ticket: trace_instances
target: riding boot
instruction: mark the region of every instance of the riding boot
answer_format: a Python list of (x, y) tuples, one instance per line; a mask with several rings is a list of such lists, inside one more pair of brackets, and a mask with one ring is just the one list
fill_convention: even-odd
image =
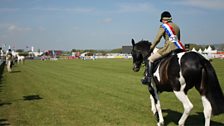
[(152, 63), (148, 61), (149, 62), (146, 62), (145, 66), (146, 64), (146, 72), (145, 70), (146, 74), (145, 72), (145, 77), (141, 80), (142, 84), (147, 85), (151, 84), (152, 73), (151, 66), (152, 68)]

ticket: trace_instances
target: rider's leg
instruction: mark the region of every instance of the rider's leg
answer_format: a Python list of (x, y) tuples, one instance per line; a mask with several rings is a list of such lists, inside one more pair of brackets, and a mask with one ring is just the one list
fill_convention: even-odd
[(160, 54), (156, 52), (157, 53), (152, 54), (148, 59), (148, 62), (147, 60), (145, 66), (146, 64), (146, 72), (145, 77), (141, 80), (142, 82), (142, 84), (146, 84), (146, 85), (151, 83), (152, 73), (152, 63), (157, 59), (161, 57), (161, 55)]
[(146, 84), (147, 85), (151, 83), (152, 74), (151, 70), (152, 64), (151, 62), (147, 60), (145, 64), (146, 69), (145, 73), (146, 71), (144, 78), (140, 81), (142, 81), (142, 84)]

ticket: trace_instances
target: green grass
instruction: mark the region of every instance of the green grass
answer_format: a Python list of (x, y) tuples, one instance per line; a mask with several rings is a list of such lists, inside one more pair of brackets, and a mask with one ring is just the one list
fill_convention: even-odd
[[(149, 94), (147, 90), (147, 87), (140, 84), (140, 80), (142, 76), (142, 71), (135, 73), (132, 70), (132, 61), (124, 59), (109, 59), (107, 60), (97, 60), (93, 61), (73, 60), (43, 61), (26, 61), (25, 64), (18, 64), (13, 69), (14, 73), (8, 73), (5, 71), (2, 76), (0, 87), (0, 125), (25, 126), (108, 126), (124, 125), (131, 126), (157, 125), (150, 109)], [(173, 93), (165, 93), (165, 92), (160, 95), (162, 108), (166, 125), (172, 126), (176, 126), (183, 110), (181, 103), (176, 98)], [(189, 92), (189, 96), (194, 106), (194, 108), (188, 120), (186, 125), (195, 125), (199, 126), (204, 124), (203, 111), (202, 104), (198, 92), (194, 89)], [(223, 89), (224, 89), (224, 60), (214, 60), (213, 62)], [(224, 114), (212, 117), (211, 125), (218, 126), (224, 126)], [(29, 100), (25, 100), (23, 96), (32, 98)], [(36, 98), (31, 96), (39, 96), (40, 99)]]

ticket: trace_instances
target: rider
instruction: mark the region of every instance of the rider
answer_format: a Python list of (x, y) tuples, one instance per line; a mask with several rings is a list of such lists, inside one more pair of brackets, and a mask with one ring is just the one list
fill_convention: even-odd
[(163, 23), (160, 25), (159, 32), (158, 32), (156, 37), (150, 48), (151, 52), (153, 50), (160, 41), (162, 37), (165, 39), (165, 45), (155, 53), (153, 53), (148, 57), (149, 63), (147, 60), (146, 65), (147, 69), (146, 70), (147, 74), (146, 75), (142, 80), (142, 83), (145, 84), (149, 84), (151, 83), (152, 73), (151, 66), (152, 68), (152, 63), (157, 59), (169, 53), (174, 50), (179, 49), (183, 49), (184, 51), (184, 48), (181, 42), (180, 41), (180, 31), (179, 26), (172, 22), (172, 18), (170, 13), (168, 11), (164, 11), (161, 15), (160, 23), (161, 22)]
[(6, 54), (6, 60), (7, 68), (8, 72), (9, 72), (13, 71), (11, 69), (13, 57), (11, 49), (10, 48)]

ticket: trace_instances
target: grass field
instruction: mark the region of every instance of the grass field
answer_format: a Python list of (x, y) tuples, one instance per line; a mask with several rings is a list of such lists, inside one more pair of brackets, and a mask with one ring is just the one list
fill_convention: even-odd
[[(150, 110), (149, 94), (147, 90), (147, 87), (140, 84), (140, 80), (142, 76), (142, 71), (135, 73), (132, 70), (132, 61), (125, 59), (109, 59), (105, 60), (90, 60), (86, 61), (80, 60), (37, 61), (26, 61), (25, 64), (17, 64), (13, 69), (12, 73), (3, 72), (2, 79), (0, 85), (0, 125), (25, 126), (117, 126), (155, 126), (156, 122)], [(161, 104), (166, 125), (171, 126), (176, 126), (183, 110), (181, 103), (176, 98), (173, 93), (164, 93), (160, 94)], [(203, 109), (199, 94), (194, 89), (189, 92), (189, 96), (194, 106), (193, 110), (185, 125), (189, 126), (200, 126), (204, 124)], [(224, 60), (215, 60), (212, 62), (215, 67), (217, 73), (223, 90), (224, 90)], [(212, 117), (211, 124), (213, 126), (224, 126), (224, 114)]]

